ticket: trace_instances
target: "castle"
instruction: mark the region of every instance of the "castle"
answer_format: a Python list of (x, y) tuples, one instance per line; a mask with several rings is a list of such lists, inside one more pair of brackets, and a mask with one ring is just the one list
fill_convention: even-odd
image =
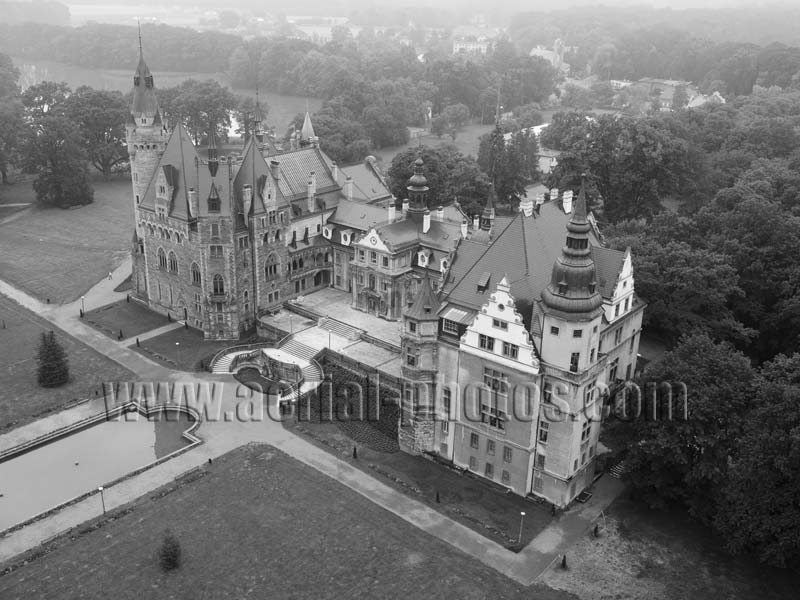
[(221, 153), (212, 135), (207, 149), (199, 151), (181, 125), (168, 128), (159, 107), (152, 75), (140, 54), (127, 130), (135, 221), (133, 245), (133, 294), (152, 308), (184, 319), (211, 339), (234, 339), (284, 302), (330, 286), (349, 293), (351, 307), (398, 323), (404, 385), (399, 443), (407, 452), (426, 453), (479, 474), (518, 494), (539, 496), (565, 506), (594, 481), (604, 390), (630, 378), (635, 371), (644, 305), (635, 297), (631, 254), (602, 247), (582, 189), (574, 202), (570, 191), (561, 202), (524, 199), (516, 217), (496, 216), (491, 195), (480, 217), (469, 219), (455, 205), (432, 205), (421, 157), (407, 186), (407, 198), (398, 203), (370, 162), (348, 169), (338, 167), (319, 149), (308, 114), (297, 147), (281, 152), (263, 136), (261, 110), (256, 110), (254, 130), (240, 152)]

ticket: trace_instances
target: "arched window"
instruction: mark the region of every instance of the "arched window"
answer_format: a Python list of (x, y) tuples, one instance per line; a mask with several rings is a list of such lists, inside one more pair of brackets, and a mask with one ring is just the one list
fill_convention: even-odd
[(293, 271), (296, 270), (297, 270), (298, 266), (297, 261), (298, 260), (294, 259), (292, 261), (292, 267), (291, 267)]
[(323, 261), (323, 257), (322, 253), (320, 253), (316, 255), (315, 260), (315, 264), (319, 266), (320, 265), (322, 265)]
[(244, 290), (243, 293), (243, 298), (246, 302), (248, 300), (249, 294), (248, 290)]
[(169, 230), (165, 230), (165, 237), (167, 241), (171, 241), (171, 235)]
[(276, 242), (280, 241), (280, 230), (276, 230), (274, 239)]
[(163, 248), (159, 248), (157, 252), (159, 267), (160, 269), (165, 270), (167, 269), (167, 259), (166, 254)]
[(303, 269), (304, 262), (302, 257), (301, 256), (298, 260), (298, 267), (299, 269)]
[(268, 256), (265, 266), (265, 275), (268, 280), (278, 277), (280, 263), (279, 259), (276, 254), (272, 253)]
[(215, 274), (213, 278), (213, 293), (216, 295), (221, 295), (225, 293), (225, 286), (223, 277), (219, 274)]
[(178, 265), (177, 258), (174, 252), (170, 251), (168, 261), (169, 271), (177, 274), (178, 270)]
[(196, 263), (192, 263), (191, 268), (192, 284), (196, 286), (201, 286), (201, 273), (199, 267)]
[(175, 240), (176, 244), (181, 244), (181, 236), (179, 233), (175, 233)]

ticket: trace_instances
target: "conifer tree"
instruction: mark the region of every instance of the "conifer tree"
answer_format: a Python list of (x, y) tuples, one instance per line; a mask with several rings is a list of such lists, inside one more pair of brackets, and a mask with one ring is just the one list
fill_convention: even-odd
[(38, 354), (38, 382), (41, 387), (58, 387), (68, 382), (69, 378), (69, 368), (66, 353), (61, 345), (55, 337), (53, 330), (48, 333), (43, 332)]

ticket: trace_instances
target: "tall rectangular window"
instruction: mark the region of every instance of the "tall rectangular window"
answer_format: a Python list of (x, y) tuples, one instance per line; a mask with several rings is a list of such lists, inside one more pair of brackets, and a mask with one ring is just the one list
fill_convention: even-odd
[(538, 436), (538, 440), (540, 443), (547, 444), (549, 433), (549, 422), (543, 421), (539, 424)]
[(513, 458), (513, 451), (512, 447), (504, 446), (503, 458), (504, 462), (511, 463)]
[(470, 436), (470, 446), (476, 450), (479, 446), (479, 437), (477, 433), (471, 433)]
[(495, 453), (495, 441), (490, 439), (487, 439), (487, 454), (492, 455), (496, 454)]
[(495, 339), (491, 337), (481, 334), (479, 334), (479, 344), (480, 348), (490, 351), (494, 351), (494, 345)]
[(518, 359), (518, 354), (519, 348), (517, 345), (506, 343), (508, 342), (503, 342), (503, 355), (509, 357), (513, 359)]
[(570, 364), (570, 371), (572, 372), (576, 372), (578, 371), (578, 367), (580, 355), (580, 353), (571, 353)]

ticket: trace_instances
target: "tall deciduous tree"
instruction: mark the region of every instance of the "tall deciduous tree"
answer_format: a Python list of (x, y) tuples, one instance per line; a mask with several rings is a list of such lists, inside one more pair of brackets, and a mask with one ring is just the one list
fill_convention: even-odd
[(178, 119), (184, 124), (196, 143), (198, 143), (209, 134), (210, 127), (214, 127), (218, 138), (227, 139), (228, 130), (231, 125), (231, 113), (236, 107), (236, 100), (233, 94), (229, 90), (213, 80), (200, 81), (189, 78), (176, 87), (159, 90), (158, 95), (160, 104), (171, 120)]
[(124, 126), (128, 111), (127, 103), (120, 92), (97, 90), (87, 86), (81, 86), (64, 101), (64, 115), (79, 127), (83, 141), (84, 148), (92, 165), (106, 177), (111, 175), (113, 167), (128, 159)]
[(735, 552), (753, 552), (761, 561), (784, 567), (800, 558), (800, 507), (797, 502), (800, 492), (800, 353), (789, 357), (780, 355), (763, 367), (742, 434), (735, 446), (735, 456), (729, 469), (714, 524), (722, 535), (728, 548)]
[[(699, 335), (682, 339), (673, 351), (666, 353), (661, 361), (648, 367), (641, 379), (645, 393), (643, 416), (628, 423), (619, 423), (629, 436), (628, 478), (635, 491), (653, 507), (666, 507), (672, 504), (684, 505), (692, 515), (708, 523), (713, 518), (721, 491), (730, 474), (729, 463), (732, 450), (743, 429), (744, 414), (750, 403), (755, 374), (749, 360), (726, 343), (715, 343), (709, 336)], [(669, 419), (667, 388), (672, 390), (672, 417)], [(650, 397), (654, 389), (661, 390), (654, 403)], [(686, 389), (685, 403), (686, 417), (681, 389)], [(643, 382), (654, 382), (659, 387), (645, 386)]]
[(486, 201), (490, 182), (472, 157), (461, 154), (454, 146), (447, 145), (434, 148), (424, 146), (420, 149), (410, 148), (394, 156), (388, 172), (391, 192), (398, 198), (405, 198), (407, 194), (406, 188), (408, 180), (414, 172), (414, 164), (420, 152), (424, 163), (424, 172), (429, 188), (430, 205), (434, 207), (439, 204), (447, 205), (457, 200), (466, 213), (478, 213)]
[(25, 146), (25, 161), (28, 170), (38, 174), (33, 184), (37, 199), (41, 204), (63, 208), (91, 203), (93, 199), (93, 190), (88, 172), (86, 156), (80, 131), (72, 121), (62, 116), (44, 116), (36, 120), (30, 128)]
[(650, 216), (662, 210), (661, 199), (677, 191), (692, 172), (688, 159), (688, 146), (686, 141), (672, 134), (662, 122), (652, 119), (619, 118), (603, 115), (595, 120), (587, 121), (572, 140), (571, 144), (560, 156), (553, 178), (560, 188), (576, 187), (583, 173), (588, 173), (603, 201), (603, 215), (609, 221)]

